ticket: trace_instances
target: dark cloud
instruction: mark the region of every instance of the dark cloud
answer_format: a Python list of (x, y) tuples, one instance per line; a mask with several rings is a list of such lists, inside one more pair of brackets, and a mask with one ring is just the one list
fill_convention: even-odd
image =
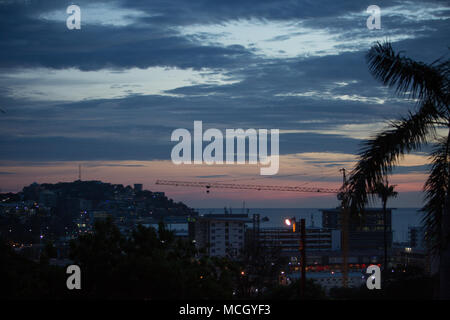
[[(274, 128), (306, 131), (299, 133), (282, 134), (280, 138), (281, 154), (304, 152), (334, 152), (357, 153), (361, 142), (346, 135), (320, 133), (347, 124), (367, 124), (399, 117), (415, 105), (409, 101), (397, 99), (391, 91), (381, 86), (368, 72), (364, 55), (367, 48), (362, 46), (354, 51), (325, 56), (276, 59), (259, 55), (254, 50), (238, 45), (227, 46), (208, 42), (212, 35), (183, 36), (178, 28), (194, 24), (222, 24), (233, 20), (254, 18), (263, 21), (287, 21), (293, 19), (304, 19), (307, 27), (326, 31), (342, 40), (344, 45), (368, 33), (364, 17), (359, 21), (345, 16), (364, 11), (371, 1), (331, 1), (327, 2), (263, 0), (253, 1), (141, 1), (102, 1), (120, 8), (135, 9), (147, 13), (147, 17), (134, 18), (135, 23), (124, 26), (100, 25), (84, 25), (80, 31), (68, 31), (64, 23), (39, 19), (40, 14), (60, 9), (64, 17), (68, 1), (0, 1), (0, 107), (8, 112), (0, 114), (1, 160), (55, 161), (60, 160), (138, 160), (169, 159), (171, 149), (170, 134), (176, 127), (192, 130), (193, 120), (203, 120), (205, 128)], [(73, 67), (84, 71), (109, 68), (121, 73), (132, 67), (169, 66), (194, 69), (211, 68), (239, 82), (225, 85), (213, 84), (190, 85), (166, 91), (163, 95), (131, 95), (120, 99), (96, 99), (69, 103), (38, 101), (11, 96), (23, 85), (33, 85), (36, 80), (8, 77), (22, 67), (39, 67), (61, 69)], [(413, 21), (396, 17), (382, 17), (383, 29), (379, 35), (404, 34), (415, 38), (395, 42), (394, 46), (415, 58), (429, 62), (446, 53), (450, 25), (446, 21), (434, 20)], [(111, 87), (118, 90), (133, 89), (128, 84), (116, 84)], [(381, 8), (399, 4), (396, 0), (380, 4)], [(82, 8), (98, 1), (77, 1)], [(294, 37), (295, 32), (271, 40)]]
[[(185, 0), (169, 1), (76, 1), (83, 10), (89, 10), (93, 4), (114, 5), (115, 10), (128, 9), (135, 9), (149, 15), (145, 18), (133, 17), (134, 24), (121, 26), (90, 24), (77, 31), (67, 30), (64, 19), (58, 22), (41, 19), (41, 15), (56, 10), (65, 18), (65, 9), (72, 1), (8, 1), (0, 3), (0, 67), (28, 67), (43, 66), (53, 68), (65, 68), (74, 67), (83, 70), (96, 70), (104, 68), (146, 68), (152, 66), (175, 66), (181, 68), (236, 68), (248, 65), (260, 60), (253, 51), (238, 45), (225, 46), (202, 43), (201, 37), (194, 38), (180, 34), (180, 27), (192, 24), (221, 24), (230, 20), (249, 19), (284, 21), (295, 19), (304, 19), (306, 26), (327, 30), (338, 35), (344, 40), (352, 40), (359, 34), (367, 35), (368, 30), (365, 26), (365, 16), (358, 20), (345, 18), (353, 14), (363, 12), (371, 2), (337, 1), (320, 2), (314, 1), (282, 1), (278, 0), (262, 1), (191, 1)], [(382, 19), (386, 24), (381, 35), (388, 36), (395, 32), (420, 36), (447, 25), (444, 21), (427, 21), (428, 29), (421, 28), (421, 23), (395, 17)], [(379, 6), (386, 7), (401, 3), (394, 1), (385, 1)]]
[[(148, 25), (144, 27), (138, 25), (124, 26), (91, 25), (75, 31), (67, 29), (65, 21), (56, 22), (39, 18), (41, 14), (53, 9), (61, 10), (61, 15), (67, 17), (65, 10), (67, 6), (63, 2), (47, 1), (31, 1), (30, 4), (0, 5), (0, 32), (2, 40), (0, 44), (0, 67), (6, 68), (13, 67), (34, 67), (41, 66), (60, 69), (73, 67), (82, 70), (98, 70), (104, 68), (129, 68), (133, 67), (144, 68), (152, 66), (175, 66), (181, 68), (193, 68), (197, 69), (206, 68), (227, 67), (235, 65), (237, 61), (250, 59), (250, 53), (242, 47), (238, 46), (223, 47), (204, 45), (197, 43), (192, 43), (188, 38), (180, 36), (178, 32), (156, 24)], [(93, 1), (79, 1), (78, 5), (82, 8)]]
[(170, 155), (170, 148), (168, 145), (157, 148), (149, 142), (147, 143), (140, 143), (130, 139), (130, 141), (119, 141), (112, 139), (78, 138), (56, 137), (30, 137), (26, 138), (12, 138), (8, 139), (0, 138), (0, 144), (3, 150), (1, 156), (2, 160), (37, 161), (78, 161), (101, 160), (127, 160), (131, 159), (140, 160), (144, 160), (167, 159), (167, 155)]

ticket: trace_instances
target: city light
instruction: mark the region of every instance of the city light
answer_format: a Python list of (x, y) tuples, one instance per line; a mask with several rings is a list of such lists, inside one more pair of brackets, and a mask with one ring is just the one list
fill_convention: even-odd
[(292, 227), (293, 232), (296, 232), (296, 222), (295, 217), (291, 218), (286, 218), (284, 221), (285, 225), (289, 226), (293, 226)]

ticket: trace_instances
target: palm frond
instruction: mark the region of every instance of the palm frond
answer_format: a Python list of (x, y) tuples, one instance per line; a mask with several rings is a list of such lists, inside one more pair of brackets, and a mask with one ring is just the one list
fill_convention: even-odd
[(372, 192), (376, 187), (377, 183), (383, 182), (386, 175), (390, 173), (404, 154), (419, 149), (423, 143), (427, 143), (430, 137), (435, 137), (435, 128), (432, 122), (440, 117), (431, 103), (425, 103), (416, 114), (411, 114), (406, 118), (391, 123), (392, 128), (379, 133), (376, 137), (365, 142), (359, 156), (360, 159), (351, 173), (347, 186), (347, 190), (350, 195), (350, 205), (353, 211), (362, 209), (369, 199), (369, 195), (374, 196)]
[(449, 107), (448, 108), (450, 101), (450, 60), (446, 60), (446, 61), (439, 63), (436, 67), (437, 70), (442, 74), (443, 78), (443, 83), (441, 89), (441, 90), (444, 95), (442, 101), (444, 106), (446, 107), (448, 114), (450, 114)]
[(409, 93), (409, 97), (413, 99), (426, 100), (430, 100), (436, 105), (443, 106), (448, 105), (448, 90), (444, 90), (448, 83), (448, 79), (442, 69), (448, 70), (448, 61), (438, 64), (439, 60), (433, 64), (426, 64), (422, 62), (418, 62), (394, 52), (391, 43), (387, 42), (382, 43), (378, 42), (369, 50), (366, 56), (370, 72), (376, 78), (380, 80), (386, 85), (390, 87), (395, 87), (397, 94), (405, 94)]
[(377, 183), (372, 191), (373, 194), (377, 194), (380, 199), (382, 199), (383, 202), (390, 198), (394, 198), (398, 196), (398, 192), (394, 190), (396, 186), (397, 185), (389, 185), (387, 178), (385, 182), (379, 182)]
[(449, 173), (449, 142), (448, 138), (443, 138), (433, 152), (431, 156), (432, 166), (430, 170), (430, 174), (424, 186), (425, 196), (426, 203), (422, 209), (424, 216), (422, 219), (422, 224), (426, 229), (425, 238), (426, 242), (430, 249), (434, 251), (439, 249), (439, 244), (442, 244), (442, 232), (441, 228), (442, 222), (442, 217), (448, 189)]

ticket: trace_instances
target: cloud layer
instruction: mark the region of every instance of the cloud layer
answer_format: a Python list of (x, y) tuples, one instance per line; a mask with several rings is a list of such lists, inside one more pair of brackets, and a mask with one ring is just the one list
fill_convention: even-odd
[[(373, 41), (389, 39), (397, 49), (416, 59), (429, 62), (447, 54), (450, 8), (445, 1), (409, 2), (385, 1), (380, 5), (382, 30), (368, 30), (366, 25), (368, 1), (283, 1), (277, 0), (233, 1), (76, 1), (82, 11), (82, 30), (68, 30), (65, 23), (69, 1), (0, 1), (0, 108), (7, 113), (0, 113), (0, 160), (5, 168), (0, 175), (3, 184), (15, 189), (14, 177), (19, 170), (10, 169), (13, 162), (106, 161), (112, 166), (122, 161), (169, 161), (171, 147), (170, 134), (176, 128), (192, 129), (193, 120), (202, 120), (206, 128), (277, 128), (281, 130), (280, 153), (287, 158), (297, 154), (327, 154), (311, 163), (318, 168), (331, 168), (328, 182), (339, 181), (337, 166), (351, 166), (351, 161), (331, 160), (333, 154), (355, 155), (362, 141), (384, 127), (386, 121), (397, 118), (415, 107), (415, 102), (397, 96), (374, 80), (368, 72), (364, 56)], [(406, 175), (427, 170), (423, 163), (403, 166), (397, 173)], [(213, 171), (191, 176), (225, 179), (233, 174)], [(302, 164), (285, 164), (299, 173), (305, 170)], [(300, 181), (302, 176), (291, 177), (292, 181)]]

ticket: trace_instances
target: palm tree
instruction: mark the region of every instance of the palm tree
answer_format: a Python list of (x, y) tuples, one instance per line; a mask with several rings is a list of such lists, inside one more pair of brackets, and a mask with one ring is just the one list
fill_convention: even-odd
[(380, 182), (376, 184), (375, 188), (375, 192), (382, 201), (383, 210), (384, 238), (384, 269), (386, 273), (388, 265), (388, 254), (387, 231), (387, 202), (389, 198), (397, 197), (398, 193), (394, 191), (395, 185), (389, 185), (387, 179), (385, 184)]
[[(426, 203), (422, 209), (424, 213), (423, 221), (427, 241), (433, 254), (439, 257), (440, 291), (440, 298), (450, 298), (450, 278), (448, 270), (450, 270), (449, 232), (450, 226), (450, 181), (449, 177), (450, 167), (450, 123), (449, 92), (450, 60), (439, 59), (432, 63), (417, 62), (400, 54), (395, 52), (389, 42), (381, 43), (377, 42), (369, 51), (366, 56), (370, 71), (374, 77), (389, 87), (396, 89), (396, 93), (414, 99), (417, 104), (415, 112), (411, 112), (401, 119), (390, 123), (390, 128), (379, 133), (364, 144), (359, 156), (359, 160), (351, 173), (345, 189), (349, 198), (348, 205), (352, 212), (363, 212), (364, 206), (376, 195), (372, 192), (378, 182), (383, 182), (406, 153), (417, 151), (425, 145), (433, 145), (434, 149), (430, 156), (431, 167), (428, 178), (424, 187)], [(444, 129), (448, 133), (440, 134)]]

